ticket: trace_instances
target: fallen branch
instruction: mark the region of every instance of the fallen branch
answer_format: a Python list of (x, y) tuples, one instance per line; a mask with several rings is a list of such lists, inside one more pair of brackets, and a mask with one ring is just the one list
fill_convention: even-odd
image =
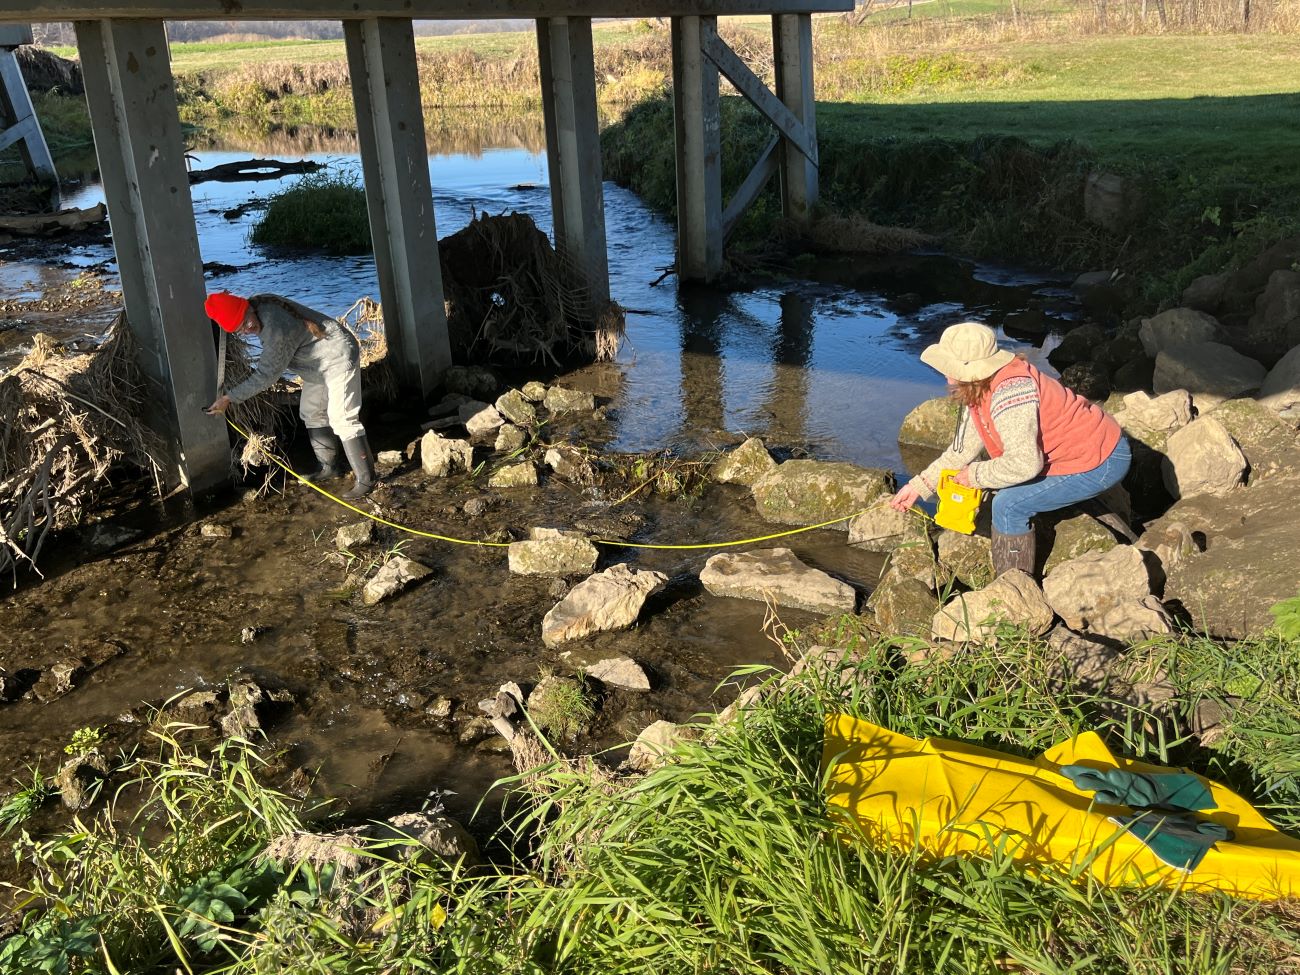
[(203, 170), (189, 172), (189, 183), (194, 184), (210, 181), (255, 181), (277, 179), (287, 175), (312, 173), (322, 168), (322, 164), (306, 160), (288, 162), (284, 161), (263, 159), (251, 159), (217, 165)]
[(0, 216), (0, 230), (21, 235), (39, 235), (61, 230), (83, 230), (90, 226), (103, 222), (108, 217), (105, 205), (101, 203), (85, 209), (69, 209), (53, 213), (15, 216)]

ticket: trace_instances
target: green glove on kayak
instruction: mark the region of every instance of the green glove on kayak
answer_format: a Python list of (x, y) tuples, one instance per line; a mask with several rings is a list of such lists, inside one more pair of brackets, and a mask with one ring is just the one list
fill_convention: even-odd
[(1213, 809), (1215, 805), (1211, 792), (1196, 775), (1188, 773), (1137, 773), (1116, 769), (1100, 770), (1080, 765), (1069, 765), (1060, 767), (1060, 773), (1070, 779), (1076, 788), (1084, 792), (1095, 792), (1095, 802), (1108, 805), (1122, 805), (1137, 809), (1155, 809), (1177, 811), (1192, 811)]

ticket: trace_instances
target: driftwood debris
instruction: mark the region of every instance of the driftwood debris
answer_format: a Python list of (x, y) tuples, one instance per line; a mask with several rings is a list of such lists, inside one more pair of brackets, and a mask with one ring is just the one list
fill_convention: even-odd
[(221, 164), (202, 170), (190, 171), (189, 182), (195, 184), (211, 181), (233, 182), (238, 181), (255, 181), (279, 179), (285, 176), (312, 173), (322, 168), (322, 164), (308, 160), (286, 161), (267, 159), (251, 159)]
[(82, 230), (105, 221), (107, 217), (107, 211), (105, 205), (101, 203), (85, 209), (67, 209), (55, 213), (0, 216), (0, 232), (31, 236), (66, 230)]

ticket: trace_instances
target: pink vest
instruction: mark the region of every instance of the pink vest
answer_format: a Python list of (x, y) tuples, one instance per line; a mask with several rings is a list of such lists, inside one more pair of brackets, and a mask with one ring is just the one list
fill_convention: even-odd
[(1119, 441), (1122, 431), (1117, 421), (1102, 409), (1019, 358), (1000, 369), (994, 376), (989, 395), (970, 413), (990, 458), (1002, 456), (1003, 445), (990, 416), (992, 393), (1005, 380), (1026, 376), (1033, 380), (1039, 395), (1039, 438), (1045, 461), (1044, 474), (1051, 476), (1081, 473), (1094, 469), (1108, 457)]

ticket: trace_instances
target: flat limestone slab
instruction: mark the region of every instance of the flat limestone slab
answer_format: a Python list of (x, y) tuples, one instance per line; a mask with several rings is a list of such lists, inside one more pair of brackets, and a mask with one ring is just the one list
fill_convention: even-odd
[(853, 588), (821, 571), (804, 564), (787, 547), (740, 553), (722, 553), (709, 559), (700, 575), (701, 583), (713, 595), (764, 601), (768, 599), (780, 606), (827, 614), (851, 613), (855, 610), (857, 597)]

